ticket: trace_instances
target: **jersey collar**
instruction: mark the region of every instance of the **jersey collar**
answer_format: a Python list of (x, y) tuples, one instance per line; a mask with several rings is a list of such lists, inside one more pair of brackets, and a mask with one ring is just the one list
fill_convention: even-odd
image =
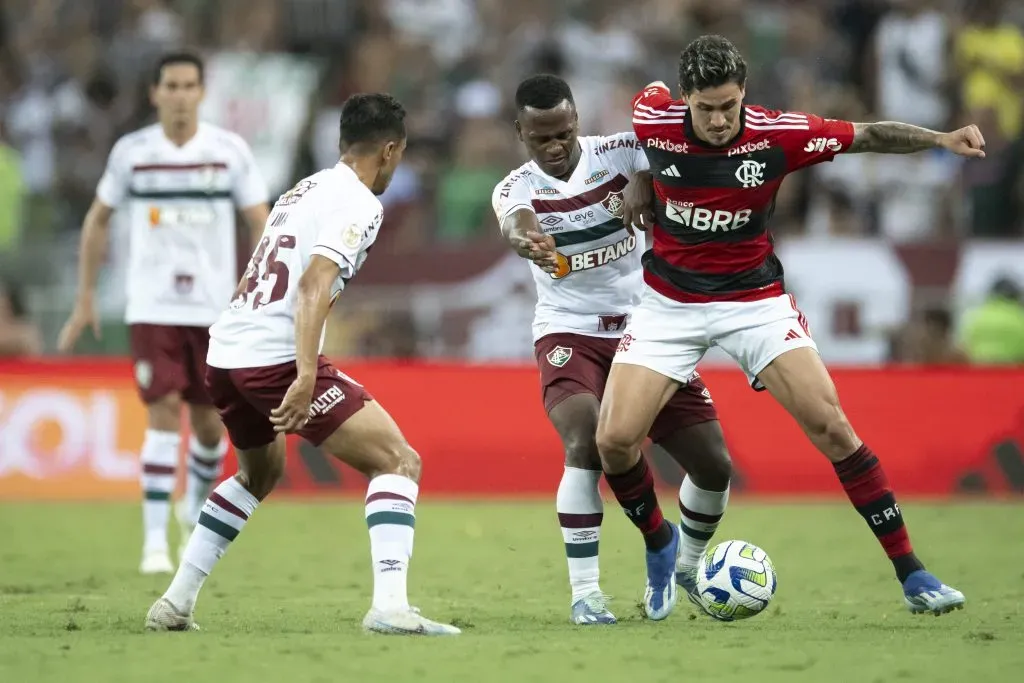
[(722, 146), (713, 146), (700, 139), (694, 131), (689, 106), (684, 115), (684, 124), (683, 122), (684, 134), (689, 142), (701, 147), (709, 149), (723, 149), (734, 146), (737, 141), (742, 138), (745, 132), (746, 105), (741, 105), (740, 116), (740, 126), (735, 136)]

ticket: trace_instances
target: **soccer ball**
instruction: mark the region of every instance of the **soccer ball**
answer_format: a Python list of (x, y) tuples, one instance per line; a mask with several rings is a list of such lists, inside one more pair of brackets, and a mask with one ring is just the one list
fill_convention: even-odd
[(731, 621), (749, 618), (763, 611), (771, 600), (776, 590), (777, 582), (774, 566), (765, 551), (754, 545), (738, 539), (720, 543), (706, 552), (699, 563), (696, 586), (698, 596), (708, 614), (714, 618), (723, 621)]

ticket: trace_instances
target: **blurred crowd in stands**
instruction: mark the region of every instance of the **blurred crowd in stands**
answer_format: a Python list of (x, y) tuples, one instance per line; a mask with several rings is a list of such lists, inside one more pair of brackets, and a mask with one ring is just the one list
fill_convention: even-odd
[[(854, 238), (882, 240), (899, 250), (954, 249), (970, 240), (1024, 241), (1024, 3), (995, 0), (382, 0), (0, 0), (0, 329), (0, 354), (52, 349), (52, 329), (70, 308), (78, 231), (115, 138), (153, 120), (146, 93), (155, 56), (169, 48), (193, 47), (206, 56), (288, 54), (316, 66), (317, 79), (308, 92), (294, 87), (259, 96), (263, 108), (288, 107), (290, 98), (302, 98), (306, 113), (299, 124), (274, 196), (304, 174), (336, 162), (338, 106), (352, 92), (386, 90), (400, 98), (410, 112), (408, 159), (385, 198), (386, 224), (367, 277), (359, 312), (341, 311), (352, 339), (343, 352), (415, 356), (438, 346), (418, 336), (446, 332), (423, 322), (432, 312), (393, 309), (394, 291), (440, 281), (466, 263), (468, 279), (505, 254), (490, 207), (491, 188), (524, 158), (511, 127), (515, 84), (538, 70), (563, 75), (574, 89), (584, 134), (630, 130), (630, 98), (651, 79), (674, 83), (678, 53), (690, 38), (714, 31), (736, 41), (750, 62), (748, 102), (854, 120), (899, 120), (944, 131), (973, 121), (985, 132), (988, 159), (969, 165), (940, 152), (905, 156), (850, 155), (790, 178), (778, 198), (773, 230), (780, 240)], [(993, 278), (992, 296), (963, 315), (948, 304), (949, 285), (929, 281), (901, 324), (885, 331), (891, 340), (888, 360), (904, 362), (992, 362), (990, 331), (998, 329), (1003, 362), (1024, 362), (1024, 311), (1014, 275)], [(270, 114), (238, 125), (259, 128)], [(111, 325), (117, 325), (116, 296), (112, 294)], [(100, 351), (123, 351), (109, 339)], [(1011, 321), (992, 328), (994, 314)]]

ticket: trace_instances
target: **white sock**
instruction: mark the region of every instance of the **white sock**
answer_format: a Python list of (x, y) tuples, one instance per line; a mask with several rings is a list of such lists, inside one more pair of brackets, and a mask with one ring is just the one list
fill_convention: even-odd
[(705, 490), (697, 487), (689, 477), (685, 476), (679, 491), (679, 505), (681, 513), (681, 546), (677, 566), (693, 567), (697, 565), (700, 557), (705, 551), (725, 511), (729, 495), (729, 488), (722, 492)]
[(197, 525), (190, 537), (180, 565), (170, 586), (163, 596), (184, 613), (190, 613), (193, 609), (200, 590), (206, 578), (240, 532), (259, 504), (258, 500), (241, 485), (235, 478), (231, 477), (217, 486), (203, 506)]
[(365, 513), (371, 544), (371, 557), (374, 575), (373, 607), (383, 611), (408, 610), (407, 583), (408, 565), (412, 554), (415, 522), (415, 506), (418, 495), (418, 484), (407, 477), (386, 473), (371, 480), (367, 491)]
[(589, 594), (599, 590), (599, 561), (598, 556), (600, 529), (603, 519), (603, 504), (598, 487), (602, 472), (575, 468), (566, 466), (556, 495), (556, 507), (566, 551), (573, 602)]
[(167, 530), (171, 508), (171, 497), (176, 484), (176, 472), (179, 455), (180, 433), (147, 429), (140, 455), (141, 466), (140, 482), (143, 494), (144, 551), (164, 550), (168, 548)]
[(222, 473), (224, 457), (227, 451), (227, 442), (223, 437), (218, 444), (211, 448), (202, 445), (194, 435), (189, 440), (188, 472), (185, 498), (189, 522), (194, 526), (197, 522), (202, 508), (214, 485)]

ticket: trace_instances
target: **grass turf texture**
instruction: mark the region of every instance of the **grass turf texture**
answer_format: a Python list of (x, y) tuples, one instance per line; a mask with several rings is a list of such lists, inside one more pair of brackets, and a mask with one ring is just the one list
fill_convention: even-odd
[(966, 592), (967, 609), (941, 617), (908, 615), (889, 565), (861, 519), (847, 505), (783, 505), (740, 502), (731, 506), (715, 539), (743, 538), (764, 547), (779, 572), (779, 591), (766, 613), (745, 622), (722, 624), (697, 616), (684, 598), (668, 621), (653, 623), (640, 618), (636, 603), (643, 589), (643, 543), (612, 503), (607, 506), (602, 551), (602, 587), (617, 598), (612, 604), (620, 625), (582, 628), (569, 625), (565, 559), (552, 504), (423, 503), (419, 508), (409, 596), (428, 615), (463, 627), (463, 637), (444, 640), (363, 635), (359, 626), (372, 594), (367, 539), (361, 504), (300, 504), (272, 500), (258, 511), (203, 589), (197, 613), (202, 633), (153, 634), (142, 631), (144, 613), (170, 579), (137, 575), (141, 533), (137, 505), (0, 504), (0, 680), (15, 682), (74, 681), (147, 682), (287, 680), (293, 683), (363, 680), (437, 682), (474, 681), (657, 681), (958, 681), (1008, 680), (1024, 666), (1024, 506), (1007, 504), (939, 506), (907, 503), (905, 513), (920, 557), (942, 578)]

